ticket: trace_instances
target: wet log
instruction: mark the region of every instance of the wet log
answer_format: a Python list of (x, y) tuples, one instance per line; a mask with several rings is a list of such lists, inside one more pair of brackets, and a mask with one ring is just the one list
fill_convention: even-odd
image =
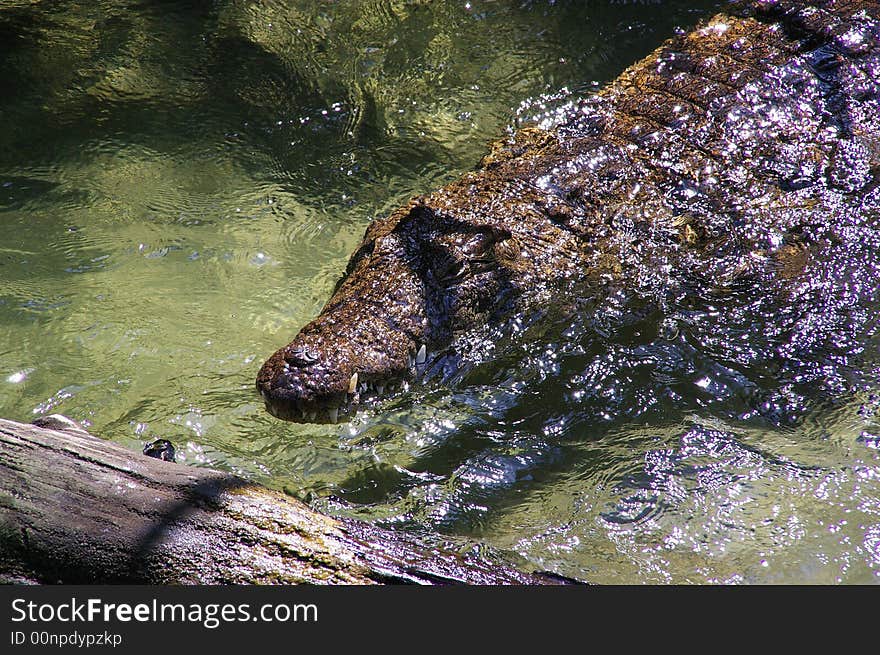
[(364, 522), (321, 515), (295, 499), (225, 472), (161, 461), (91, 435), (75, 425), (52, 429), (0, 419), (0, 583), (83, 584), (106, 583), (173, 584), (362, 584), (391, 583), (542, 584), (558, 582), (550, 576), (520, 572), (501, 556), (461, 552), (402, 533), (385, 530)]

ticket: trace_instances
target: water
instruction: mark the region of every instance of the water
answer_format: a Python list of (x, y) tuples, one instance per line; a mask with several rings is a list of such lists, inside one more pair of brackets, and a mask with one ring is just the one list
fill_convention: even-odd
[[(601, 583), (874, 583), (880, 573), (880, 398), (874, 232), (866, 231), (862, 258), (844, 257), (785, 307), (755, 305), (737, 296), (660, 309), (633, 297), (612, 298), (571, 324), (544, 323), (509, 337), (496, 360), (450, 381), (412, 390), (335, 427), (286, 424), (265, 414), (252, 383), (262, 361), (319, 312), (370, 219), (474, 166), (490, 140), (544, 106), (597, 89), (673, 33), (712, 13), (714, 2), (285, 2), (108, 2), (6, 2), (0, 11), (0, 335), (0, 415), (20, 421), (59, 411), (135, 451), (157, 436), (174, 441), (180, 462), (234, 471), (296, 495), (327, 511), (463, 541), (474, 540), (515, 553), (524, 565)], [(800, 366), (776, 368), (766, 354), (785, 342), (801, 349)], [(831, 299), (823, 311), (800, 311), (815, 296)]]

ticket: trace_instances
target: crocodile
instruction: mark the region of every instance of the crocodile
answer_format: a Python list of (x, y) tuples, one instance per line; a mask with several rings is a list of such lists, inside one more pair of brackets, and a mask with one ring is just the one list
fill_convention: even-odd
[(255, 383), (269, 413), (281, 420), (336, 423), (372, 400), (414, 382), (439, 362), (480, 356), (467, 350), (474, 332), (519, 325), (560, 305), (559, 297), (575, 286), (578, 296), (601, 295), (623, 286), (655, 298), (747, 284), (753, 289), (772, 289), (795, 277), (830, 244), (880, 216), (880, 2), (861, 0), (739, 0), (687, 32), (681, 31), (596, 93), (564, 102), (557, 111), (497, 141), (474, 170), (372, 222), (324, 310), (263, 364)]

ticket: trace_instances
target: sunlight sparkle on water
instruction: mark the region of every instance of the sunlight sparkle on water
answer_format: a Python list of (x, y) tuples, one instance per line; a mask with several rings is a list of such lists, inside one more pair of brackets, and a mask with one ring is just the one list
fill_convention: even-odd
[(27, 377), (35, 369), (23, 369), (12, 374), (7, 377), (7, 380), (9, 383), (16, 384), (23, 382)]

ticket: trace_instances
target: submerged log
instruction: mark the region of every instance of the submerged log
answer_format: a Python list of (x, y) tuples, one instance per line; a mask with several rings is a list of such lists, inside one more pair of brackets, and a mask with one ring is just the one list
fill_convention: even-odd
[(403, 533), (395, 533), (357, 520), (330, 518), (285, 495), (224, 472), (162, 461), (98, 438), (75, 426), (59, 430), (0, 419), (0, 583), (284, 584), (362, 584), (391, 583), (544, 584), (558, 581), (550, 575), (522, 573), (499, 557), (460, 553)]

